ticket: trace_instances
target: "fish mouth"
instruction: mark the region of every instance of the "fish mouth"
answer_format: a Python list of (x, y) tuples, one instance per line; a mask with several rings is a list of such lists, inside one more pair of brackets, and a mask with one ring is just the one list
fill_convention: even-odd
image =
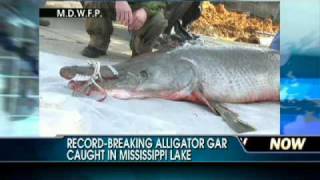
[[(60, 76), (71, 81), (68, 83), (68, 87), (73, 90), (73, 94), (83, 94), (90, 95), (92, 91), (96, 91), (96, 90), (104, 94), (104, 98), (102, 99), (105, 99), (107, 95), (106, 91), (104, 87), (101, 87), (101, 83), (102, 83), (109, 78), (105, 79), (104, 79), (101, 74), (101, 66), (100, 62), (96, 61), (90, 61), (87, 63), (91, 66), (90, 67), (78, 66), (74, 66), (64, 67), (60, 69)], [(112, 79), (117, 78), (118, 78), (118, 73), (116, 69), (110, 65), (107, 65), (107, 67), (112, 73)], [(104, 85), (103, 83), (102, 86)]]
[(68, 87), (72, 90), (76, 92), (81, 92), (84, 86), (86, 85), (87, 81), (80, 81), (70, 80), (68, 84)]
[(96, 61), (88, 61), (89, 68), (88, 66), (67, 66), (60, 69), (60, 76), (67, 80), (71, 80), (75, 78), (82, 77), (81, 79), (81, 80), (85, 78), (82, 78), (84, 77), (88, 79), (93, 76), (96, 77), (96, 76), (102, 79), (102, 77), (105, 79), (113, 79), (118, 77), (119, 75), (119, 73), (116, 68), (111, 65), (107, 65), (101, 66), (100, 62)]
[(69, 80), (68, 85), (68, 87), (72, 90), (74, 95), (77, 94), (91, 94), (88, 92), (89, 90), (88, 88), (90, 88), (90, 91), (96, 90), (95, 89), (93, 85), (92, 87), (92, 82), (90, 82), (91, 76), (75, 74), (68, 74), (68, 75), (63, 77), (68, 80)]
[[(100, 62), (89, 62), (90, 67), (78, 66), (74, 66), (64, 67), (60, 69), (60, 74), (64, 79), (69, 80), (68, 87), (73, 91), (73, 95), (92, 95), (92, 92), (96, 93), (103, 94), (104, 99), (109, 95), (119, 99), (128, 99), (133, 96), (135, 96), (138, 87), (147, 77), (147, 73), (143, 71), (138, 74), (128, 71), (129, 72), (119, 74), (117, 70), (113, 67), (109, 65), (100, 68)], [(107, 69), (110, 72), (107, 77), (105, 72)], [(104, 77), (101, 75), (104, 74)]]
[(88, 96), (92, 94), (92, 92), (96, 91), (102, 94), (103, 98), (97, 101), (102, 101), (107, 98), (107, 92), (104, 88), (99, 85), (100, 82), (104, 81), (100, 73), (100, 63), (97, 71), (96, 67), (94, 67), (94, 71), (91, 75), (81, 74), (76, 72), (76, 67), (70, 67), (62, 68), (60, 71), (60, 75), (66, 79), (69, 80), (68, 87), (73, 91), (73, 95), (82, 95), (84, 94)]
[(136, 94), (134, 90), (130, 90), (123, 87), (117, 87), (113, 84), (117, 81), (117, 78), (111, 79), (105, 80), (107, 79), (100, 79), (94, 80), (94, 84), (92, 81), (92, 76), (80, 75), (77, 74), (72, 77), (72, 75), (68, 76), (69, 79), (68, 86), (72, 91), (72, 95), (75, 96), (93, 96), (91, 95), (98, 96), (102, 96), (102, 98), (98, 99), (99, 102), (103, 101), (109, 96), (119, 99), (129, 99), (134, 96)]
[(105, 89), (101, 88), (101, 86), (96, 86), (91, 83), (87, 80), (80, 81), (70, 80), (68, 84), (68, 86), (72, 91), (72, 95), (75, 96), (80, 96), (87, 95), (85, 96), (95, 95), (96, 92), (97, 94), (98, 95), (103, 97), (97, 100), (100, 102), (104, 101), (107, 97), (108, 95), (108, 91)]

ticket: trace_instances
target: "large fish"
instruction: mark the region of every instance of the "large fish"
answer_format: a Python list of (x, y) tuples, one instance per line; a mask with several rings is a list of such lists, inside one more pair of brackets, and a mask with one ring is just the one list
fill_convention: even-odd
[[(123, 63), (118, 64), (112, 67), (108, 66), (75, 66), (63, 67), (60, 71), (61, 76), (70, 81), (68, 86), (76, 92), (81, 92), (88, 95), (94, 92), (104, 92), (113, 97), (122, 99), (139, 98), (162, 98), (172, 100), (183, 100), (206, 105), (213, 112), (217, 115), (220, 115), (225, 122), (238, 133), (256, 130), (254, 128), (239, 119), (237, 114), (225, 107), (222, 103), (249, 103), (265, 101), (279, 101), (280, 58), (279, 52), (267, 49), (242, 47), (233, 46), (228, 48), (222, 47), (205, 48), (201, 47), (187, 48), (182, 48), (164, 53), (152, 53), (139, 56)], [(88, 80), (77, 80), (76, 75), (83, 75), (88, 76)]]

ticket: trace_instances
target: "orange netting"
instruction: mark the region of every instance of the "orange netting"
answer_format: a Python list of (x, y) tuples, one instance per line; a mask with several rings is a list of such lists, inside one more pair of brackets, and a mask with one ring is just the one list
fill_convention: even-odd
[(271, 19), (263, 19), (254, 17), (250, 17), (249, 14), (229, 11), (225, 9), (224, 4), (214, 5), (209, 2), (204, 2), (202, 5), (203, 11), (201, 17), (196, 21), (192, 24), (191, 29), (194, 33), (223, 38), (226, 39), (238, 41), (255, 43), (259, 43), (259, 39), (257, 34), (268, 34), (275, 35), (279, 30), (279, 24), (273, 23)]

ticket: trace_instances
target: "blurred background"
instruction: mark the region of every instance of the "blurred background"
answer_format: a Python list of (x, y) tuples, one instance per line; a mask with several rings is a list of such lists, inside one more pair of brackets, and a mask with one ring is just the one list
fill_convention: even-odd
[(320, 0), (310, 0), (306, 1), (298, 0), (281, 0), (281, 25), (282, 29), (281, 36), (281, 91), (281, 134), (288, 135), (320, 135), (320, 78)]
[(35, 136), (38, 132), (38, 107), (39, 103), (38, 96), (38, 15), (39, 1), (31, 0), (19, 0), (15, 1), (3, 0), (0, 3), (0, 136)]

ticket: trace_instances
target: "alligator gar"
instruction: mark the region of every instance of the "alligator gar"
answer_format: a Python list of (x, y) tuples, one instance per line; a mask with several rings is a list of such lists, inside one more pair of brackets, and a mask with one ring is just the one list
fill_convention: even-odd
[[(63, 67), (60, 71), (61, 76), (70, 81), (69, 86), (74, 92), (83, 93), (89, 95), (93, 92), (103, 92), (113, 97), (121, 99), (142, 98), (162, 98), (172, 100), (183, 100), (205, 105), (214, 113), (221, 116), (224, 121), (237, 133), (252, 131), (256, 129), (239, 119), (238, 115), (225, 107), (223, 103), (249, 103), (265, 101), (279, 101), (280, 71), (280, 56), (278, 52), (267, 49), (232, 47), (228, 48), (224, 47), (204, 48), (199, 48), (177, 49), (170, 52), (162, 53), (151, 53), (142, 55), (123, 63), (117, 64), (112, 67), (108, 66), (73, 66)], [(74, 77), (81, 75), (91, 77), (95, 73), (95, 78), (84, 80), (80, 80)]]

